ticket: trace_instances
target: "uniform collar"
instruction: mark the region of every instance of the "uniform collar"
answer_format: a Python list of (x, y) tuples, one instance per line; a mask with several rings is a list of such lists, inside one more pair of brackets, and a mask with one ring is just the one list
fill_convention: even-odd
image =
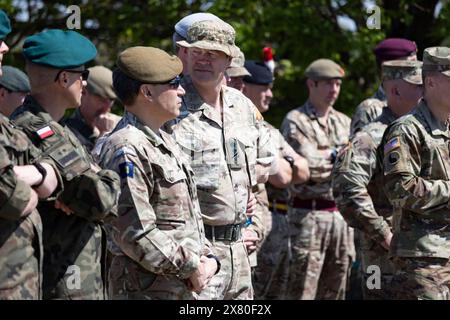
[[(384, 107), (383, 106), (382, 111), (381, 115), (377, 118), (384, 120), (384, 122), (389, 123), (390, 123), (397, 119), (398, 118), (392, 111), (389, 107)], [(376, 119), (375, 121), (377, 121)]]
[[(305, 104), (305, 111), (306, 115), (312, 119), (318, 119), (317, 113), (315, 108), (309, 99)], [(333, 107), (330, 108), (329, 117), (334, 116), (334, 115), (336, 111)]]
[[(153, 145), (157, 147), (164, 143), (164, 140), (156, 133), (150, 128), (144, 124), (133, 114), (127, 111), (126, 110), (123, 118), (123, 122), (120, 127), (124, 127), (129, 124), (135, 127), (143, 132), (147, 138)], [(162, 132), (160, 129), (158, 133)]]
[(38, 115), (48, 122), (54, 121), (50, 114), (44, 109), (42, 107), (31, 95), (28, 95), (25, 99), (23, 105), (18, 108), (27, 110), (36, 115)]
[(419, 104), (417, 108), (418, 112), (420, 112), (423, 117), (423, 118), (428, 125), (432, 134), (435, 135), (442, 135), (446, 137), (449, 137), (448, 122), (444, 123), (438, 120), (432, 113), (428, 107), (426, 102), (423, 98)]

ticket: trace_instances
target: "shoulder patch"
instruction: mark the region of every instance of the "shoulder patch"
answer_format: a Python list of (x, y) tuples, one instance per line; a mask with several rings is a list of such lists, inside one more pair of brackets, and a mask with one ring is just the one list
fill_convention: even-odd
[(43, 140), (49, 137), (54, 135), (55, 134), (51, 127), (47, 125), (47, 126), (44, 127), (37, 130), (36, 133), (39, 137), (42, 141)]
[(128, 177), (133, 178), (134, 176), (134, 166), (133, 162), (126, 161), (120, 164), (119, 165), (119, 169), (120, 177), (122, 178), (126, 178)]
[(391, 139), (385, 144), (384, 149), (384, 153), (385, 155), (392, 150), (396, 148), (400, 147), (401, 143), (400, 144), (400, 139), (397, 137)]

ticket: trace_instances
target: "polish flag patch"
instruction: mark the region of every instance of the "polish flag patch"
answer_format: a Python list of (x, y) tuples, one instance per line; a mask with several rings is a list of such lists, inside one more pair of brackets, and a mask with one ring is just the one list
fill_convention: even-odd
[(46, 126), (36, 131), (36, 132), (41, 139), (44, 139), (53, 135), (54, 135), (54, 131), (49, 127), (51, 126)]

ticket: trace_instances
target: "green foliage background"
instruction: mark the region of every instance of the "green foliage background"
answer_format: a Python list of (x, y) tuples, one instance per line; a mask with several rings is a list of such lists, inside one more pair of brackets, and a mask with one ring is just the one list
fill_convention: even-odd
[[(47, 28), (66, 28), (66, 21), (70, 13), (65, 13), (68, 5), (77, 5), (81, 8), (82, 33), (91, 39), (99, 48), (99, 55), (92, 64), (103, 64), (113, 69), (117, 53), (130, 46), (139, 45), (155, 46), (171, 52), (173, 27), (178, 20), (192, 12), (207, 11), (213, 13), (233, 25), (237, 33), (236, 43), (244, 52), (247, 59), (262, 59), (262, 48), (266, 45), (273, 46), (278, 66), (274, 88), (274, 99), (270, 111), (264, 116), (277, 127), (287, 112), (303, 103), (307, 96), (303, 75), (304, 70), (311, 61), (320, 58), (330, 58), (342, 65), (347, 73), (336, 108), (350, 115), (359, 102), (374, 93), (378, 85), (378, 72), (372, 50), (378, 42), (386, 37), (405, 37), (415, 41), (419, 49), (419, 59), (424, 48), (439, 45), (450, 45), (448, 30), (450, 15), (447, 1), (428, 0), (424, 1), (387, 0), (383, 1), (295, 0), (250, 1), (224, 0), (207, 1), (202, 0), (92, 1), (70, 1), (0, 0), (0, 7), (8, 13), (12, 20), (13, 30), (7, 41), (11, 48), (11, 54), (6, 55), (3, 64), (10, 64), (22, 67), (21, 47), (25, 37)], [(381, 12), (381, 28), (372, 30), (366, 26), (366, 20), (371, 14), (366, 11), (367, 4), (380, 6)], [(355, 31), (342, 28), (338, 21), (343, 16), (352, 19), (355, 24)], [(442, 8), (437, 16), (435, 11), (437, 5)]]

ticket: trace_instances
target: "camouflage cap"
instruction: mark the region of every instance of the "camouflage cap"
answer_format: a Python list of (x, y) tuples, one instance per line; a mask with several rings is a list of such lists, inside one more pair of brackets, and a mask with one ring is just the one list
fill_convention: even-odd
[(197, 13), (194, 13), (184, 17), (174, 26), (175, 31), (183, 38), (186, 39), (187, 37), (187, 33), (190, 26), (194, 23), (200, 21), (208, 20), (217, 21), (224, 21), (220, 19), (220, 18), (213, 14), (205, 12), (201, 12)]
[(423, 64), (422, 71), (437, 71), (447, 76), (450, 76), (450, 48), (446, 47), (431, 47), (425, 49), (423, 55)]
[(248, 70), (244, 67), (245, 61), (245, 56), (243, 52), (238, 48), (238, 52), (237, 56), (232, 59), (230, 67), (226, 70), (227, 75), (230, 77), (236, 77), (251, 76), (251, 75)]
[(91, 93), (107, 99), (116, 99), (116, 96), (113, 90), (112, 77), (112, 71), (104, 66), (93, 66), (95, 67), (88, 68), (89, 72), (89, 76), (87, 82), (87, 90)]
[(120, 53), (117, 61), (117, 65), (121, 71), (131, 78), (142, 82), (152, 84), (165, 83), (173, 79), (181, 73), (183, 68), (181, 60), (177, 57), (173, 55), (172, 56), (160, 49), (151, 47), (136, 46), (127, 49)]
[(391, 80), (398, 80), (400, 79), (412, 84), (417, 85), (422, 85), (422, 62), (420, 61), (395, 60), (391, 61), (387, 61), (382, 64), (382, 81)]
[(235, 31), (233, 27), (226, 22), (207, 20), (205, 21), (200, 21), (196, 22), (188, 29), (187, 40), (179, 41), (178, 40), (177, 45), (189, 48), (193, 47), (208, 50), (215, 50), (223, 52), (228, 56), (233, 57), (238, 56), (238, 49), (235, 44)]
[(10, 21), (6, 13), (2, 10), (0, 10), (0, 40), (2, 40), (11, 32), (11, 28)]
[(338, 64), (333, 61), (329, 59), (319, 59), (314, 61), (306, 68), (305, 72), (305, 76), (310, 79), (315, 80), (328, 79), (339, 78), (343, 78), (345, 75), (345, 71)]

